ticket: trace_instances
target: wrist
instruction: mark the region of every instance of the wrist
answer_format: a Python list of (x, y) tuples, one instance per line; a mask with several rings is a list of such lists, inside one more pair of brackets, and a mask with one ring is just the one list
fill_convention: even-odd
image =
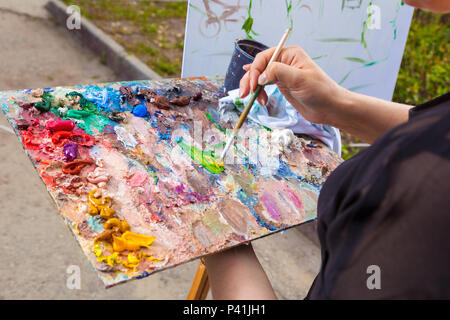
[(365, 142), (372, 143), (385, 132), (399, 124), (408, 120), (408, 113), (411, 106), (400, 104), (353, 92), (343, 88), (336, 95), (333, 107), (333, 111), (329, 116), (329, 123), (333, 126), (343, 130)]

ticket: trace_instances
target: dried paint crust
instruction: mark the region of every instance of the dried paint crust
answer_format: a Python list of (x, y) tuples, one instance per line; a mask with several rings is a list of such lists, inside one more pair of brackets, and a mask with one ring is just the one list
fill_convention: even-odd
[[(318, 141), (296, 137), (290, 148), (280, 152), (263, 141), (270, 141), (271, 130), (247, 122), (242, 130), (253, 129), (247, 138), (240, 138), (229, 152), (236, 162), (221, 168), (213, 165), (237, 116), (233, 111), (223, 115), (217, 112), (218, 100), (221, 96), (222, 78), (198, 78), (157, 81), (142, 81), (82, 86), (0, 92), (0, 107), (15, 131), (61, 213), (103, 282), (108, 287), (133, 279), (141, 278), (158, 271), (315, 219), (317, 199), (321, 186), (331, 171), (337, 167), (341, 159)], [(159, 109), (156, 97), (163, 97), (176, 102)], [(259, 147), (260, 157), (255, 161), (250, 145), (253, 141)]]

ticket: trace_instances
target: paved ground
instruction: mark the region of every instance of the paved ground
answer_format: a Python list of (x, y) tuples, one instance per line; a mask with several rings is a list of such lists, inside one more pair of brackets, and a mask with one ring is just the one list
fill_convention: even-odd
[[(0, 224), (3, 230), (0, 234), (0, 299), (185, 299), (197, 266), (197, 261), (162, 272), (141, 280), (135, 281), (105, 290), (70, 232), (57, 212), (38, 176), (14, 135), (9, 132), (6, 120), (0, 114)], [(116, 75), (85, 49), (67, 37), (64, 29), (56, 26), (48, 19), (44, 8), (45, 0), (0, 0), (0, 78), (0, 90), (113, 81), (120, 80), (120, 76)], [(254, 247), (279, 297), (283, 299), (298, 299), (304, 297), (320, 265), (320, 251), (314, 243), (297, 230), (292, 229), (284, 233), (254, 241)], [(78, 265), (81, 269), (81, 290), (71, 290), (66, 287), (68, 265)]]

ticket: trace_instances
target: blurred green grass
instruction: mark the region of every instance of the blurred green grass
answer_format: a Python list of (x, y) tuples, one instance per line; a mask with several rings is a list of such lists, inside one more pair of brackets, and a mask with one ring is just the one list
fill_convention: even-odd
[[(393, 97), (392, 101), (413, 105), (417, 105), (423, 103), (439, 96), (449, 91), (450, 70), (450, 66), (448, 54), (450, 49), (450, 14), (437, 14), (416, 9), (414, 15), (411, 25)], [(352, 143), (361, 142), (356, 138), (342, 131), (343, 144), (342, 151), (342, 158), (346, 160), (357, 154), (362, 149), (349, 146)]]
[[(187, 3), (183, 1), (173, 2), (166, 2), (142, 0), (61, 0), (68, 5), (76, 5), (80, 7), (82, 15), (90, 20), (101, 29), (113, 37), (115, 41), (124, 46), (128, 53), (133, 54), (139, 58), (156, 72), (165, 77), (175, 77), (181, 74), (181, 61), (184, 45), (184, 30), (187, 8)], [(119, 23), (124, 25), (124, 31), (119, 28), (112, 31), (111, 24)], [(172, 22), (175, 20), (180, 21), (177, 25), (179, 30), (168, 28), (163, 24), (173, 27)], [(135, 40), (137, 35), (142, 40)], [(130, 26), (134, 26), (132, 30), (128, 30)]]
[(397, 82), (393, 97), (393, 101), (415, 105), (423, 103), (445, 93), (449, 90), (449, 82), (450, 66), (448, 53), (450, 49), (450, 14), (436, 14), (419, 10), (415, 10)]
[(157, 1), (141, 0), (64, 0), (62, 1), (68, 5), (76, 5), (80, 7), (84, 16), (90, 19), (106, 20), (131, 20), (141, 26), (146, 27), (150, 22), (151, 18), (161, 18), (165, 19), (170, 18), (185, 18), (186, 15), (187, 5), (184, 1), (162, 3)]

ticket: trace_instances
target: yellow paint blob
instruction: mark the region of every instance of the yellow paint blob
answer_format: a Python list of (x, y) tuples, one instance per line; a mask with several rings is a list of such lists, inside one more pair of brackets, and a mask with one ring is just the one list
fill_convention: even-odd
[(150, 255), (144, 254), (145, 259), (149, 261), (158, 262), (162, 260), (163, 259), (154, 258), (154, 257)]
[(130, 230), (130, 227), (126, 220), (124, 220), (122, 221), (117, 218), (111, 218), (107, 220), (104, 225), (104, 228), (108, 230), (112, 229), (115, 227), (117, 227), (121, 232), (125, 232)]
[(127, 257), (128, 264), (129, 263), (138, 265), (137, 264), (139, 263), (141, 259), (141, 255), (139, 254), (133, 253), (129, 253)]
[(219, 169), (223, 170), (224, 168), (224, 161), (219, 159), (215, 159), (214, 161), (214, 165)]
[(88, 213), (92, 216), (95, 216), (100, 214), (101, 217), (107, 219), (111, 218), (115, 212), (115, 210), (111, 208), (110, 208), (112, 204), (112, 199), (109, 197), (95, 197), (95, 193), (97, 192), (97, 189), (93, 189), (89, 194), (89, 209)]
[(103, 252), (100, 246), (100, 244), (96, 244), (94, 247), (94, 253), (97, 257), (97, 261), (101, 262), (103, 261), (107, 263), (108, 265), (113, 266), (119, 262), (118, 252), (115, 252), (108, 256), (103, 255)]

